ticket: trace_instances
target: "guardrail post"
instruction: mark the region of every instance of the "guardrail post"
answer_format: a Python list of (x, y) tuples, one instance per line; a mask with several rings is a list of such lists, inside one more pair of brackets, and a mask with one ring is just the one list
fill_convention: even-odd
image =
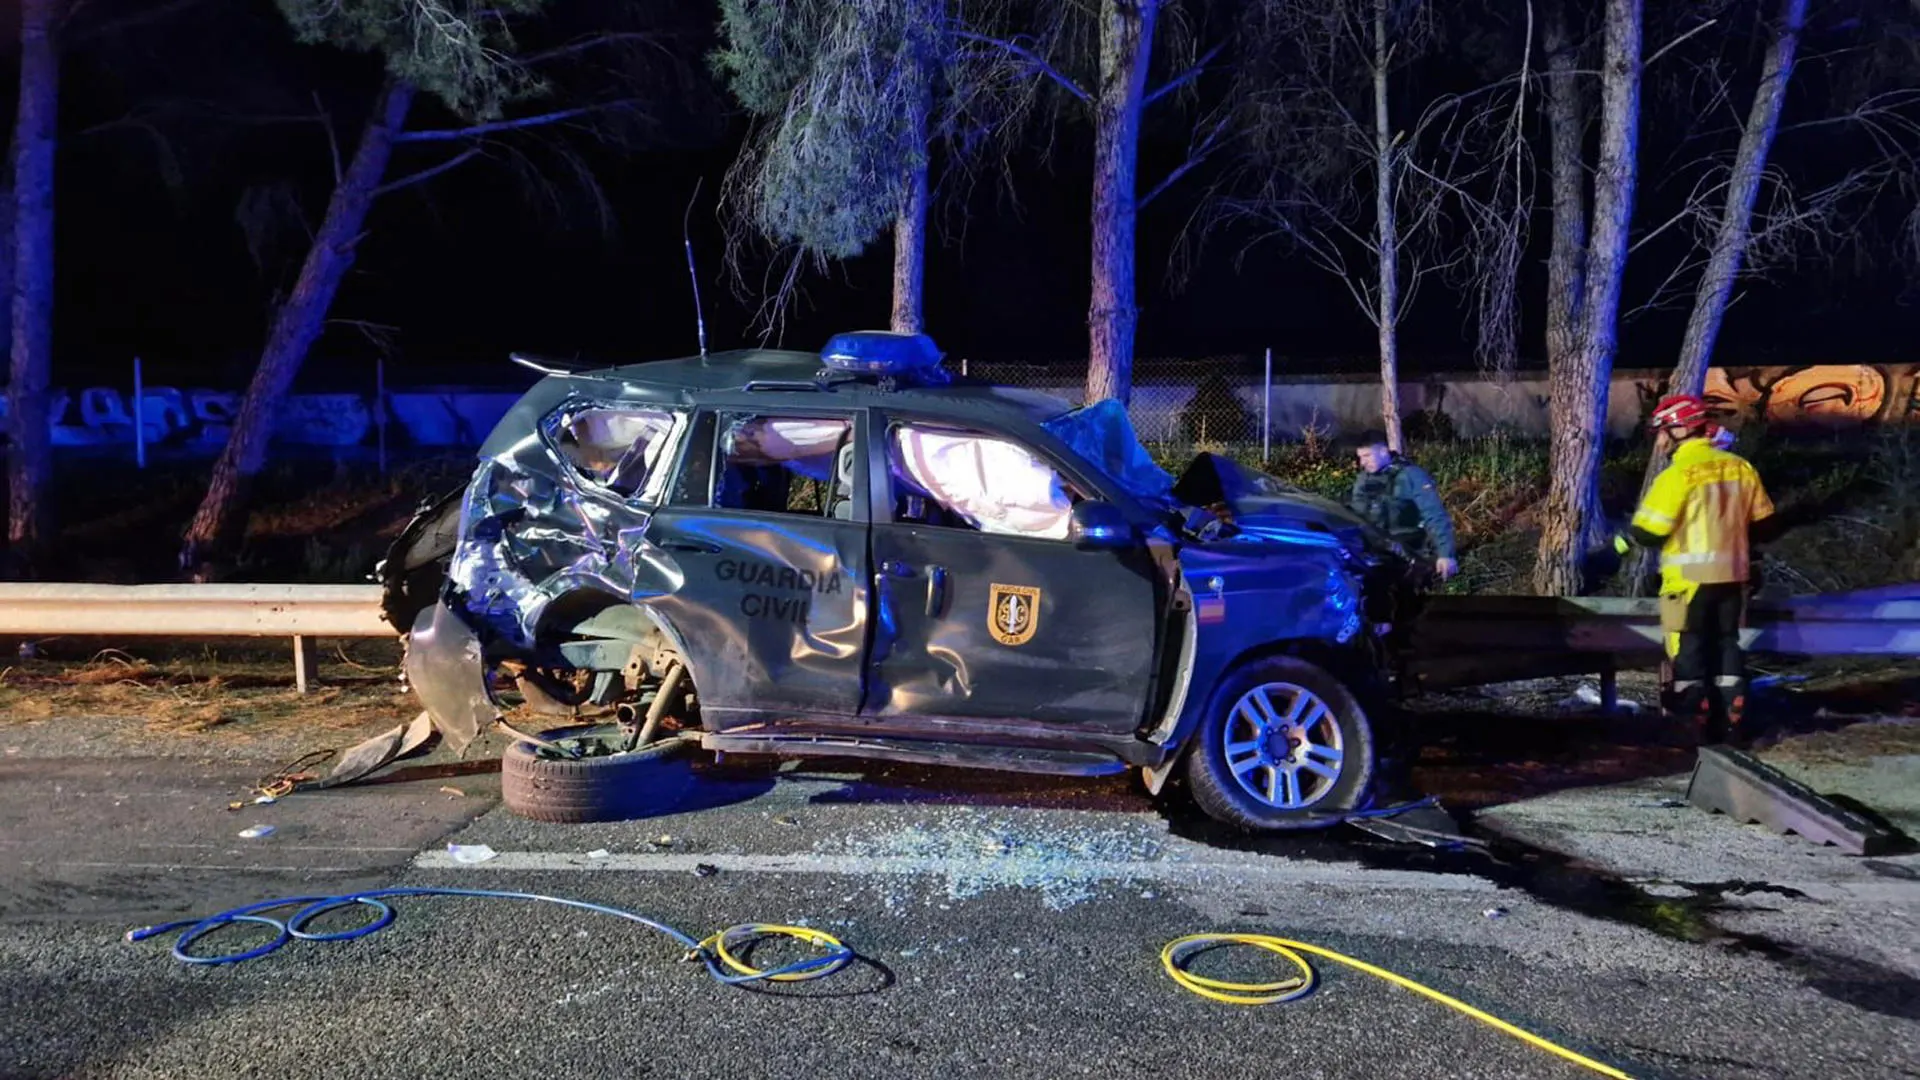
[(302, 695), (310, 693), (310, 687), (316, 684), (318, 680), (316, 644), (315, 639), (302, 635), (294, 635), (293, 640), (296, 692)]
[(1618, 696), (1617, 673), (1615, 666), (1610, 661), (1599, 674), (1599, 689), (1601, 700), (1601, 707), (1604, 713), (1611, 714), (1617, 711), (1619, 702)]

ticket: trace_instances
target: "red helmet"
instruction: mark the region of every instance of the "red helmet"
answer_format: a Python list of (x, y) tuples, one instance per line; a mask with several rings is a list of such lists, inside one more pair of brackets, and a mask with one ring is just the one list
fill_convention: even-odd
[(1669, 396), (1659, 401), (1652, 415), (1652, 427), (1656, 430), (1668, 428), (1690, 429), (1700, 427), (1708, 422), (1709, 417), (1704, 401), (1697, 395), (1682, 394)]

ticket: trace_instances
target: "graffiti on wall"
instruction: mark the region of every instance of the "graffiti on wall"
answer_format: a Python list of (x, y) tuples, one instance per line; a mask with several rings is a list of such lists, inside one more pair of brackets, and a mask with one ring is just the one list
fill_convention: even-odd
[[(484, 390), (425, 390), (388, 392), (383, 409), (369, 396), (346, 393), (293, 394), (284, 399), (274, 419), (273, 438), (279, 442), (305, 446), (350, 447), (369, 443), (382, 426), (398, 445), (475, 447), (520, 396), (516, 393)], [(190, 452), (214, 453), (226, 440), (241, 397), (237, 392), (149, 386), (144, 388), (140, 410), (133, 409), (132, 396), (112, 387), (86, 387), (76, 395), (66, 387), (49, 390), (50, 440), (58, 447), (129, 447), (135, 440), (136, 414), (145, 444)], [(8, 411), (6, 396), (0, 392), (0, 422)], [(6, 442), (4, 425), (0, 425), (0, 447)]]
[[(1783, 427), (1843, 427), (1869, 423), (1920, 425), (1920, 364), (1854, 364), (1713, 368), (1708, 371), (1703, 394), (1715, 420), (1734, 429), (1754, 422)], [(1664, 391), (1663, 380), (1635, 380), (1645, 413)]]

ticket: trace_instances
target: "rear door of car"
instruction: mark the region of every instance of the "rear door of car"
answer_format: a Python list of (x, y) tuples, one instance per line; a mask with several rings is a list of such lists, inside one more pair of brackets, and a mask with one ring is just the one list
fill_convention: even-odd
[(854, 716), (860, 708), (869, 606), (868, 518), (865, 461), (857, 451), (868, 423), (863, 410), (822, 405), (703, 409), (696, 414), (674, 488), (647, 527), (646, 539), (683, 579), (672, 593), (650, 602), (687, 648), (706, 726), (717, 731), (754, 722)]
[(874, 642), (863, 712), (876, 719), (931, 717), (1027, 721), (1119, 734), (1142, 720), (1154, 674), (1160, 604), (1153, 564), (1145, 546), (1123, 551), (1079, 549), (1065, 537), (1068, 508), (1078, 497), (1098, 496), (1057, 459), (989, 427), (877, 410), (872, 418), (869, 466), (875, 591)]

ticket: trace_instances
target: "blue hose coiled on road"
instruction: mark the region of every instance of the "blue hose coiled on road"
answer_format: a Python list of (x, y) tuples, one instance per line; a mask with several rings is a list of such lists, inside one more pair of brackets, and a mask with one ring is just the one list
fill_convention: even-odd
[[(134, 929), (125, 935), (128, 942), (139, 942), (173, 931), (181, 931), (171, 950), (174, 959), (193, 965), (230, 965), (265, 957), (293, 940), (324, 942), (351, 941), (374, 933), (393, 923), (396, 911), (384, 900), (401, 897), (445, 896), (542, 902), (618, 917), (663, 934), (688, 949), (684, 959), (700, 959), (713, 979), (729, 985), (763, 981), (797, 982), (834, 974), (856, 958), (856, 953), (830, 934), (805, 927), (755, 923), (739, 924), (700, 940), (668, 925), (628, 910), (555, 896), (507, 891), (427, 887), (393, 887), (346, 894), (279, 898), (241, 906), (198, 920), (189, 919)], [(781, 936), (798, 939), (823, 950), (820, 954), (769, 969), (752, 968), (728, 949), (752, 937)], [(209, 956), (195, 955), (190, 949), (199, 940), (237, 922), (272, 926), (277, 934), (269, 942), (241, 952)], [(306, 925), (320, 916), (356, 905), (373, 908), (377, 915), (370, 923), (337, 932), (309, 932)], [(284, 920), (261, 913), (295, 905), (305, 905)]]

